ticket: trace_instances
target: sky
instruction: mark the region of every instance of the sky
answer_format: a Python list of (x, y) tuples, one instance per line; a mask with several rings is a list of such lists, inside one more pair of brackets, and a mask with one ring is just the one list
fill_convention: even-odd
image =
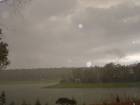
[(130, 64), (135, 63), (140, 61), (140, 0), (0, 0), (0, 26), (4, 32), (4, 39), (9, 45), (9, 59), (11, 63), (8, 68), (35, 68), (58, 67), (81, 67), (86, 66), (88, 67), (98, 65), (103, 65), (110, 62), (118, 63), (123, 64)]

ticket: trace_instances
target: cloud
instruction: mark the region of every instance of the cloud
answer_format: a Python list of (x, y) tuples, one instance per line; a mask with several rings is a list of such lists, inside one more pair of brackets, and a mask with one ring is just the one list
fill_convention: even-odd
[[(49, 17), (52, 16), (62, 15), (66, 15), (70, 13), (74, 10), (76, 5), (77, 5), (77, 1), (75, 0), (58, 0), (60, 1), (52, 0), (34, 0), (24, 11), (25, 17), (28, 18), (34, 22), (37, 21), (44, 20)], [(63, 4), (65, 5), (62, 5)]]
[(100, 8), (110, 8), (110, 7), (118, 5), (128, 1), (131, 1), (129, 0), (79, 0), (82, 6), (87, 7)]
[[(0, 18), (5, 25), (8, 26), (8, 30), (6, 32), (6, 37), (9, 44), (10, 53), (9, 57), (11, 61), (10, 68), (39, 67), (50, 67), (73, 66), (85, 66), (87, 61), (92, 61), (94, 65), (101, 65), (111, 61), (124, 63), (124, 59), (139, 53), (139, 43), (132, 43), (134, 42), (138, 42), (140, 39), (139, 35), (140, 33), (139, 29), (140, 25), (140, 12), (139, 14), (140, 7), (136, 0), (73, 0), (62, 0), (58, 1), (54, 0), (34, 0), (28, 5), (20, 10), (21, 11), (21, 15), (16, 14), (12, 15), (13, 11), (10, 11), (8, 7), (3, 8), (0, 12), (6, 14), (8, 13), (7, 18), (5, 18), (0, 14)], [(79, 25), (82, 25), (82, 28), (79, 28)], [(130, 59), (133, 63), (135, 60)], [(6, 13), (3, 12), (6, 11)]]
[[(140, 7), (138, 6), (131, 7), (131, 6), (125, 4), (121, 4), (121, 5), (107, 9), (88, 8), (87, 7), (84, 11), (80, 12), (75, 16), (74, 15), (73, 22), (76, 23), (82, 23), (84, 26), (84, 28), (82, 32), (85, 34), (85, 40), (87, 37), (91, 37), (88, 39), (88, 43), (90, 40), (92, 44), (93, 42), (92, 46), (99, 47), (99, 45), (109, 45), (110, 47), (110, 43), (114, 44), (114, 43), (118, 44), (118, 49), (121, 49), (121, 43), (123, 43), (123, 45), (131, 43), (131, 40), (138, 38), (139, 31), (138, 26), (139, 28), (139, 21), (140, 23), (139, 15), (138, 10), (139, 12)], [(129, 21), (125, 22), (124, 23), (124, 19), (126, 19)], [(94, 40), (95, 39), (97, 40)]]

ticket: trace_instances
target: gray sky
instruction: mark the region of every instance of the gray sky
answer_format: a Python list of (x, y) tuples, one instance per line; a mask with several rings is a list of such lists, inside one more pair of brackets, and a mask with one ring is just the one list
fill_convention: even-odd
[(8, 42), (9, 46), (9, 58), (11, 62), (10, 68), (25, 68), (48, 67), (62, 67), (77, 66), (103, 65), (109, 62), (113, 62), (125, 64), (135, 63), (140, 61), (140, 0), (33, 0), (29, 2), (22, 0), (24, 5), (18, 5), (18, 0), (8, 0), (5, 2), (0, 3), (0, 24), (3, 29), (5, 34), (4, 38)]

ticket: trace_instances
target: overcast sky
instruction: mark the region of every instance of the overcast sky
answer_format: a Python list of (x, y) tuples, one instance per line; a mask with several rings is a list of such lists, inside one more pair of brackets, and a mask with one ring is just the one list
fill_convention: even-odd
[(136, 63), (136, 62), (140, 61), (140, 0), (34, 0), (30, 1), (24, 0), (20, 0), (23, 4), (18, 6), (19, 0), (7, 0), (4, 2), (0, 1), (0, 25), (3, 29), (4, 33), (4, 38), (9, 45), (9, 58), (11, 62), (9, 68), (18, 68), (59, 67), (74, 67), (96, 65), (103, 65), (109, 62), (114, 62), (124, 64)]

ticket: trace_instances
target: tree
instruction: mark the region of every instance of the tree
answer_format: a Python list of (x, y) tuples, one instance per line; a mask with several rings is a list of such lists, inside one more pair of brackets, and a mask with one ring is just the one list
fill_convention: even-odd
[(6, 96), (4, 90), (1, 94), (0, 99), (0, 105), (5, 105), (6, 103)]
[(63, 98), (59, 98), (56, 102), (56, 104), (63, 105), (76, 105), (77, 104), (76, 100), (72, 99), (67, 99), (69, 98), (61, 97)]
[(41, 103), (39, 99), (37, 99), (35, 105), (41, 105)]
[(0, 39), (0, 70), (5, 69), (9, 63), (8, 56), (9, 51), (8, 48), (8, 44), (2, 40), (2, 36), (3, 32), (2, 34), (2, 29), (0, 29), (0, 36), (1, 34)]
[(120, 103), (120, 99), (118, 95), (116, 97), (116, 102), (119, 103)]

